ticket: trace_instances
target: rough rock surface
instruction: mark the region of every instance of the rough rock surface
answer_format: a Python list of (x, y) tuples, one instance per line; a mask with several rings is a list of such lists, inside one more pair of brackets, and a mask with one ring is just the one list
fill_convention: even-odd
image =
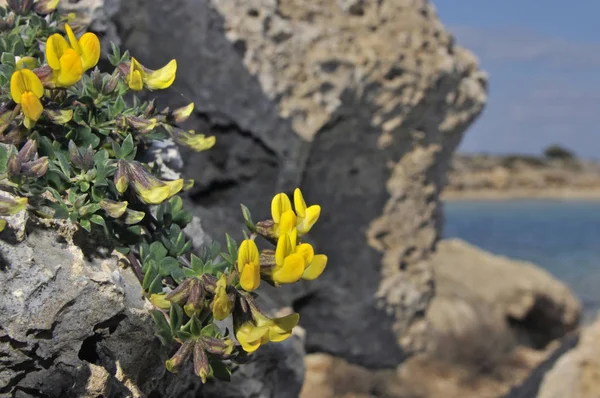
[(438, 197), (449, 158), (465, 131), (482, 110), (486, 101), (486, 75), (479, 70), (475, 56), (458, 46), (439, 21), (432, 5), (426, 0), (307, 1), (303, 0), (123, 0), (114, 18), (122, 44), (152, 69), (175, 57), (178, 62), (178, 76), (168, 99), (175, 107), (194, 100), (197, 111), (189, 126), (203, 133), (217, 134), (217, 146), (205, 154), (187, 156), (185, 174), (196, 180), (196, 189), (191, 196), (206, 227), (215, 236), (240, 229), (239, 202), (249, 205), (256, 219), (267, 218), (270, 196), (279, 191), (289, 192), (299, 184), (308, 202), (322, 204), (322, 218), (310, 236), (319, 251), (329, 255), (329, 265), (321, 280), (292, 289), (281, 289), (276, 297), (285, 305), (292, 304), (301, 314), (301, 325), (307, 329), (307, 350), (329, 352), (368, 366), (395, 366), (409, 353), (421, 347), (424, 327), (423, 318), (433, 287), (429, 257), (440, 232), (440, 208)]
[(581, 314), (581, 304), (565, 284), (557, 280), (544, 270), (531, 263), (509, 259), (486, 252), (458, 239), (449, 239), (438, 243), (433, 265), (436, 278), (436, 295), (432, 302), (427, 315), (435, 332), (460, 334), (470, 329), (486, 327), (499, 333), (509, 329), (514, 333), (518, 343), (535, 348), (542, 348), (551, 341), (564, 335), (577, 327)]
[[(436, 284), (436, 293), (425, 316), (429, 324), (427, 350), (407, 360), (395, 370), (375, 370), (351, 364), (341, 358), (336, 358), (326, 354), (311, 354), (306, 357), (307, 374), (301, 397), (344, 398), (391, 397), (449, 398), (480, 397), (533, 398), (543, 376), (559, 357), (575, 345), (578, 336), (574, 332), (580, 312), (580, 304), (564, 285), (533, 264), (511, 260), (490, 254), (458, 240), (440, 241), (432, 261)], [(557, 397), (571, 397), (561, 389)]]
[[(296, 396), (302, 385), (303, 375), (302, 359), (304, 355), (301, 339), (296, 336), (283, 343), (264, 346), (252, 362), (238, 368), (231, 383), (213, 383), (202, 389), (199, 379), (194, 376), (190, 366), (176, 375), (167, 372), (163, 363), (169, 356), (154, 336), (154, 325), (148, 311), (150, 307), (141, 296), (139, 283), (130, 269), (120, 267), (117, 258), (95, 248), (96, 242), (78, 234), (73, 235), (66, 225), (59, 234), (56, 230), (29, 225), (30, 232), (23, 242), (11, 238), (23, 234), (13, 229), (20, 227), (16, 220), (0, 235), (0, 370), (0, 395), (58, 397), (135, 397), (150, 396), (173, 397), (253, 397)], [(207, 238), (197, 220), (188, 231), (199, 241)]]
[(600, 397), (600, 317), (592, 325), (588, 326), (582, 330), (580, 341), (576, 347), (571, 351), (562, 356), (551, 370), (545, 375), (538, 394), (537, 398), (561, 398), (565, 397), (574, 398), (593, 398)]

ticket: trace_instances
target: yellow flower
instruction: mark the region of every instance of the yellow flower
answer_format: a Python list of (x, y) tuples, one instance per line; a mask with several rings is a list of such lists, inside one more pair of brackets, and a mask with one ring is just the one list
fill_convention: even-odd
[(159, 204), (176, 194), (183, 188), (184, 180), (180, 179), (171, 181), (162, 181), (154, 176), (139, 163), (134, 161), (130, 162), (120, 160), (118, 163), (118, 169), (114, 176), (115, 186), (120, 193), (124, 193), (130, 183), (131, 183), (139, 198), (146, 204)]
[(295, 228), (297, 221), (296, 215), (292, 209), (291, 203), (289, 197), (283, 193), (278, 193), (273, 199), (271, 205), (271, 211), (273, 222), (274, 222), (273, 229), (276, 238), (282, 234), (289, 233)]
[(304, 271), (302, 275), (302, 279), (309, 280), (313, 280), (317, 278), (321, 275), (325, 268), (327, 264), (328, 259), (326, 255), (320, 254), (314, 254), (314, 249), (309, 243), (303, 243), (298, 245), (296, 249), (296, 253), (300, 254), (304, 259), (305, 263), (305, 267)]
[(93, 67), (98, 63), (100, 56), (100, 42), (97, 36), (90, 32), (83, 34), (79, 40), (77, 39), (69, 25), (65, 23), (65, 29), (72, 49), (80, 56), (82, 63), (82, 68), (84, 72)]
[(83, 66), (81, 58), (77, 52), (73, 49), (61, 35), (57, 34), (53, 34), (48, 39), (46, 43), (46, 56), (47, 62), (53, 72), (53, 82), (56, 87), (68, 87), (76, 83), (80, 80), (83, 73)]
[(132, 57), (130, 65), (130, 69), (125, 79), (131, 90), (138, 91), (142, 90), (144, 86), (152, 90), (163, 89), (170, 87), (176, 77), (177, 64), (176, 60), (172, 60), (166, 65), (164, 67), (157, 70), (150, 70), (139, 63), (136, 59)]
[(302, 276), (304, 272), (306, 263), (303, 255), (296, 252), (296, 245), (297, 233), (295, 228), (289, 233), (284, 233), (279, 237), (275, 253), (275, 265), (272, 270), (271, 273), (273, 281), (281, 284), (297, 282)]
[(294, 192), (294, 207), (296, 212), (297, 218), (297, 223), (298, 235), (301, 236), (309, 232), (312, 227), (317, 221), (320, 215), (321, 209), (319, 205), (314, 205), (307, 207), (302, 194), (299, 188), (296, 188)]
[(293, 329), (298, 323), (300, 314), (294, 313), (284, 317), (271, 319), (254, 314), (257, 322), (248, 321), (242, 324), (236, 331), (236, 338), (246, 352), (251, 353), (257, 350), (261, 344), (265, 344), (269, 342), (278, 342), (283, 341), (290, 337)]
[(37, 121), (43, 112), (43, 107), (40, 100), (44, 93), (44, 88), (39, 78), (29, 69), (22, 69), (14, 72), (11, 77), (10, 88), (11, 97), (16, 103), (21, 105), (25, 118), (24, 125), (29, 128), (32, 124), (31, 121)]
[(260, 284), (260, 265), (258, 248), (253, 240), (246, 239), (240, 245), (238, 253), (237, 266), (240, 277), (240, 283), (242, 288), (246, 291), (250, 292), (258, 288)]
[(95, 66), (98, 62), (100, 55), (100, 43), (98, 37), (91, 32), (85, 33), (78, 41), (69, 25), (65, 23), (65, 28), (70, 44), (59, 34), (54, 34), (49, 37), (46, 43), (46, 56), (47, 62), (53, 72), (53, 81), (55, 86), (60, 87), (68, 87), (78, 82), (85, 71)]
[(227, 318), (231, 312), (233, 308), (233, 302), (229, 298), (226, 290), (227, 284), (225, 274), (222, 274), (220, 278), (218, 279), (215, 290), (215, 295), (212, 303), (211, 308), (213, 312), (214, 319), (219, 320), (223, 320)]

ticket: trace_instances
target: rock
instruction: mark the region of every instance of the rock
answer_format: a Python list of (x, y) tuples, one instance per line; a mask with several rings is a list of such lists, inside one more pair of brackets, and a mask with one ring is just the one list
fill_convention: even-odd
[[(439, 242), (435, 254), (431, 260), (436, 282), (436, 292), (425, 315), (430, 326), (424, 335), (428, 341), (425, 351), (409, 358), (393, 370), (378, 370), (355, 365), (327, 354), (309, 354), (305, 360), (307, 371), (301, 397), (346, 398), (381, 396), (391, 397), (447, 398), (480, 397), (533, 398), (543, 376), (559, 357), (574, 346), (578, 336), (574, 332), (581, 309), (577, 300), (564, 285), (533, 264), (506, 259), (480, 250), (459, 240), (452, 239)], [(557, 397), (572, 397), (568, 392), (561, 390)]]
[[(514, 260), (488, 253), (458, 239), (450, 239), (439, 242), (433, 261), (433, 266), (436, 277), (436, 295), (432, 301), (427, 317), (431, 324), (434, 333), (461, 335), (473, 329), (487, 328), (499, 337), (512, 333), (517, 343), (534, 348), (542, 348), (552, 341), (563, 336), (577, 327), (581, 314), (581, 304), (565, 284), (557, 280), (544, 270), (528, 262)], [(478, 333), (496, 348), (500, 348), (498, 342), (493, 342), (493, 333)]]
[(600, 317), (593, 324), (585, 327), (582, 331), (580, 340), (575, 348), (564, 355), (558, 360), (554, 366), (544, 377), (537, 398), (561, 398), (565, 397), (574, 398), (595, 398), (600, 397)]
[[(204, 390), (189, 366), (176, 375), (166, 371), (164, 364), (169, 355), (154, 336), (155, 327), (148, 311), (152, 308), (142, 297), (139, 283), (131, 269), (121, 267), (117, 257), (109, 254), (97, 240), (77, 232), (68, 223), (40, 225), (30, 219), (27, 238), (21, 243), (0, 242), (0, 395), (59, 397), (141, 397), (150, 396), (173, 397), (245, 397), (239, 391), (251, 391), (254, 397), (291, 396), (285, 393), (300, 390), (303, 378), (302, 360), (304, 353), (300, 337), (294, 337), (282, 344), (273, 344), (262, 347), (252, 361), (235, 370), (231, 383), (211, 382)], [(197, 244), (207, 237), (196, 219), (186, 232), (193, 232)]]
[(173, 89), (160, 94), (175, 107), (193, 100), (197, 109), (187, 126), (203, 133), (217, 135), (217, 146), (203, 154), (184, 153), (184, 175), (197, 181), (190, 197), (210, 234), (218, 237), (241, 230), (240, 201), (249, 206), (255, 219), (267, 219), (271, 195), (301, 186), (308, 202), (321, 204), (323, 210), (320, 222), (309, 236), (319, 252), (327, 253), (330, 262), (321, 280), (292, 288), (282, 288), (272, 297), (281, 305), (293, 305), (301, 314), (301, 324), (307, 331), (307, 350), (328, 352), (366, 366), (393, 367), (410, 353), (423, 348), (424, 313), (434, 288), (429, 257), (440, 232), (441, 210), (438, 198), (450, 156), (467, 128), (481, 112), (487, 99), (487, 79), (471, 53), (457, 46), (438, 19), (432, 5), (426, 0), (343, 1), (265, 0), (124, 0), (113, 18), (123, 45), (144, 64), (153, 69), (176, 57), (179, 71)]

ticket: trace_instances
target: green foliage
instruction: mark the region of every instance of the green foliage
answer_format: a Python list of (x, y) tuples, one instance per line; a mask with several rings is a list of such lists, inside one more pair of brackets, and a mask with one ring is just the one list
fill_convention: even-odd
[[(46, 51), (55, 47), (47, 45), (49, 36), (71, 29), (65, 23), (69, 19), (54, 12), (55, 0), (10, 0), (8, 8), (0, 7), (0, 188), (17, 198), (0, 200), (0, 230), (7, 224), (3, 217), (27, 208), (36, 217), (67, 219), (87, 232), (102, 231), (116, 250), (127, 258), (139, 280), (144, 296), (156, 307), (151, 313), (157, 328), (156, 335), (169, 350), (175, 343), (181, 346), (166, 364), (168, 370), (176, 372), (186, 360), (193, 357), (195, 373), (204, 381), (211, 376), (228, 380), (231, 374), (227, 364), (246, 352), (215, 325), (214, 320), (232, 316), (235, 332), (240, 331), (248, 350), (254, 350), (274, 336), (274, 342), (288, 338), (298, 319), (297, 315), (277, 324), (261, 312), (254, 300), (255, 293), (241, 289), (240, 275), (247, 263), (256, 288), (261, 277), (273, 284), (271, 275), (275, 263), (273, 250), (265, 251), (265, 267), (259, 267), (259, 254), (253, 241), (259, 233), (248, 208), (242, 205), (242, 215), (251, 236), (244, 232), (247, 249), (245, 253), (231, 236), (226, 235), (226, 253), (218, 242), (202, 246), (193, 254), (193, 243), (183, 230), (192, 220), (192, 213), (185, 209), (179, 193), (192, 185), (182, 180), (162, 181), (150, 164), (144, 163), (144, 154), (153, 142), (169, 138), (196, 151), (203, 151), (214, 145), (214, 137), (205, 137), (178, 127), (193, 112), (193, 103), (173, 110), (166, 108), (159, 111), (154, 100), (142, 101), (135, 93), (145, 87), (169, 88), (175, 75), (176, 63), (172, 61), (157, 73), (140, 65), (127, 51), (123, 52), (113, 43), (109, 60), (115, 69), (108, 74), (96, 68), (77, 77), (76, 82), (66, 86), (60, 78), (62, 70), (54, 70), (47, 64), (39, 43), (46, 42)], [(309, 257), (296, 252), (296, 239), (287, 245), (286, 255), (295, 256), (295, 265)], [(91, 38), (74, 59), (84, 65), (84, 52), (96, 49)], [(272, 241), (274, 231), (271, 220), (260, 224)], [(74, 51), (73, 41), (64, 44)], [(248, 341), (247, 335), (256, 337), (257, 341)], [(319, 261), (320, 273), (326, 262)], [(254, 327), (255, 333), (245, 333)]]

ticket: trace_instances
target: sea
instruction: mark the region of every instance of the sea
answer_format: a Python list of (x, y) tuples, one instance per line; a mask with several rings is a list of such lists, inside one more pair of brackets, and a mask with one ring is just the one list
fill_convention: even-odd
[(545, 199), (479, 201), (475, 200), (448, 201), (444, 203), (445, 221), (443, 236), (447, 238), (460, 238), (490, 252), (535, 263), (566, 283), (580, 299), (583, 305), (583, 319), (585, 323), (592, 321), (600, 311), (600, 201), (555, 200)]

